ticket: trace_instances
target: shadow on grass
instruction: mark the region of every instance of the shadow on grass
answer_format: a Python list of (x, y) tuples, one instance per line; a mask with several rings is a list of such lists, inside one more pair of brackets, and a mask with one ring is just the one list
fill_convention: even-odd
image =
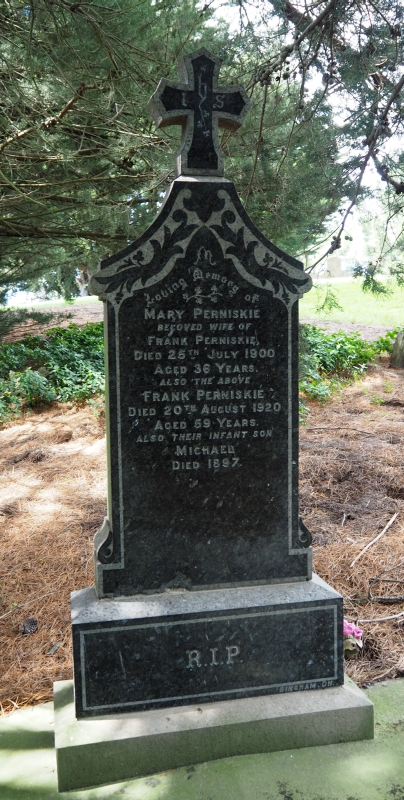
[(0, 783), (0, 797), (4, 800), (56, 800), (64, 797), (74, 799), (71, 794), (59, 794), (56, 788), (48, 791), (42, 787), (37, 787), (19, 788)]
[[(2, 733), (0, 737), (0, 751), (13, 750), (11, 751), (29, 750), (52, 749), (54, 746), (54, 734), (53, 730), (33, 731), (22, 728)], [(0, 797), (4, 797), (1, 794), (0, 792)]]

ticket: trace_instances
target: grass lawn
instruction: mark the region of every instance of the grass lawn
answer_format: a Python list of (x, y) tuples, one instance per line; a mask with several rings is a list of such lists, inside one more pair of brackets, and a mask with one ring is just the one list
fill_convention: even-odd
[(346, 281), (330, 280), (327, 285), (332, 289), (341, 308), (337, 308), (328, 313), (321, 312), (317, 310), (323, 301), (326, 290), (326, 284), (322, 282), (316, 284), (309, 293), (305, 294), (299, 305), (299, 314), (301, 318), (315, 318), (319, 320), (330, 320), (343, 323), (357, 323), (388, 327), (392, 329), (398, 326), (404, 326), (404, 288), (394, 287), (390, 295), (378, 297), (362, 291), (359, 281)]
[[(343, 323), (357, 323), (394, 328), (398, 326), (404, 326), (404, 290), (394, 285), (394, 289), (389, 296), (376, 297), (362, 291), (359, 281), (342, 279), (317, 283), (309, 293), (304, 296), (299, 305), (299, 314), (301, 318), (315, 318), (319, 320), (330, 320)], [(53, 307), (60, 306), (65, 308), (98, 303), (98, 297), (90, 296), (76, 298), (73, 304), (68, 304), (61, 300), (44, 301), (33, 304), (10, 304), (10, 307), (30, 307), (36, 310), (46, 311), (47, 307)], [(332, 290), (341, 308), (334, 309), (326, 314), (317, 310), (322, 303), (326, 292), (326, 285)]]
[(47, 312), (46, 311), (47, 308), (59, 306), (63, 308), (67, 308), (78, 305), (82, 305), (93, 304), (99, 302), (99, 297), (92, 295), (88, 296), (74, 298), (73, 302), (69, 303), (62, 299), (54, 299), (46, 301), (24, 302), (13, 302), (11, 298), (8, 308), (12, 309), (13, 308), (24, 308)]

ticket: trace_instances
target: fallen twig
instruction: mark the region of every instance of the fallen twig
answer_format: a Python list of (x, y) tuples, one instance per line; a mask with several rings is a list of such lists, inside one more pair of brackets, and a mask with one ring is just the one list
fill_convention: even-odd
[(375, 676), (370, 682), (370, 686), (373, 682), (379, 681), (392, 671), (397, 668), (397, 665), (394, 665), (380, 675)]
[(59, 591), (59, 586), (58, 588), (38, 597), (23, 604), (19, 604), (14, 607), (9, 611), (1, 616), (0, 617), (0, 621), (16, 611), (38, 602), (42, 599), (46, 597)]
[(400, 584), (404, 583), (404, 581), (399, 579), (391, 578), (385, 578), (376, 577), (370, 579), (369, 584), (368, 597), (371, 602), (378, 602), (382, 604), (390, 604), (392, 605), (400, 602), (404, 602), (404, 595), (390, 595), (378, 596), (372, 594), (372, 587), (375, 583), (382, 582), (387, 583)]
[(386, 617), (381, 618), (369, 619), (359, 619), (358, 618), (357, 623), (363, 624), (370, 623), (376, 623), (383, 622), (399, 618), (400, 617), (404, 616), (404, 611), (397, 614)]
[(379, 534), (369, 543), (365, 547), (355, 558), (351, 563), (350, 568), (352, 568), (355, 564), (369, 548), (379, 540), (388, 530), (392, 526), (398, 515), (397, 511), (392, 517), (380, 534)]
[[(308, 431), (316, 431), (341, 430), (341, 426), (336, 426), (318, 427), (308, 426)], [(350, 428), (349, 432), (353, 431), (361, 434), (374, 437), (378, 435), (377, 432), (368, 432), (360, 429)], [(343, 435), (347, 435), (345, 431), (343, 431)]]
[(404, 602), (404, 595), (386, 596), (372, 596), (368, 598), (373, 602), (377, 602), (381, 604), (393, 605), (400, 602)]

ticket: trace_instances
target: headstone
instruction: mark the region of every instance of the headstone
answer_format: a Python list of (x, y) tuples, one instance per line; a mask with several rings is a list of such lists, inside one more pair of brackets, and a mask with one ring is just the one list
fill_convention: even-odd
[(329, 256), (327, 259), (326, 276), (330, 278), (343, 277), (346, 275), (342, 270), (342, 261), (340, 257), (335, 255), (333, 256)]
[[(149, 105), (158, 125), (182, 124), (183, 138), (175, 178), (156, 220), (138, 241), (103, 261), (90, 289), (105, 301), (107, 378), (108, 516), (95, 538), (95, 587), (73, 593), (72, 604), (76, 715), (78, 719), (135, 712), (155, 714), (155, 709), (189, 707), (225, 700), (331, 688), (343, 684), (342, 597), (312, 574), (310, 536), (298, 513), (298, 299), (312, 284), (301, 263), (269, 242), (248, 217), (231, 182), (222, 177), (223, 163), (217, 132), (218, 126), (238, 128), (250, 104), (242, 86), (218, 87), (220, 60), (203, 49), (184, 58), (180, 70), (181, 84), (161, 81)], [(144, 725), (135, 716), (137, 736)], [(222, 746), (212, 750), (212, 758), (223, 752)]]

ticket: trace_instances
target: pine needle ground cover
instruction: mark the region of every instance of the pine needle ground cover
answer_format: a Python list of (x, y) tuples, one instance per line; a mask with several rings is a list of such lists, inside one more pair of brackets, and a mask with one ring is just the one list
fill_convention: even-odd
[[(93, 584), (92, 539), (106, 512), (106, 468), (105, 435), (102, 417), (96, 418), (88, 405), (83, 408), (61, 406), (36, 412), (0, 432), (0, 452), (2, 480), (0, 515), (3, 532), (2, 558), (0, 570), (0, 701), (3, 711), (52, 699), (52, 681), (70, 678), (72, 674), (70, 631), (70, 592)], [(38, 631), (32, 634), (20, 634), (20, 626), (30, 616), (38, 620)]]
[[(345, 618), (364, 629), (364, 646), (359, 656), (346, 662), (346, 671), (359, 685), (366, 686), (374, 680), (404, 676), (404, 370), (388, 368), (388, 358), (369, 368), (365, 376), (336, 395), (327, 403), (309, 403), (310, 415), (307, 425), (300, 428), (300, 511), (307, 526), (313, 533), (313, 563), (318, 574), (340, 592), (344, 598)], [(360, 556), (365, 547), (381, 533), (396, 514), (394, 522), (382, 537)]]
[[(70, 618), (70, 592), (93, 584), (92, 539), (106, 512), (106, 464), (104, 420), (98, 409), (85, 403), (53, 401), (50, 405), (38, 405), (24, 411), (16, 421), (8, 422), (0, 432), (0, 466), (2, 473), (0, 516), (3, 526), (3, 549), (0, 573), (0, 699), (2, 712), (52, 699), (52, 682), (72, 677)], [(346, 662), (347, 671), (360, 685), (404, 675), (403, 642), (404, 618), (404, 370), (389, 369), (387, 359), (379, 360), (354, 382), (340, 386), (325, 402), (304, 398), (309, 415), (301, 428), (300, 485), (301, 515), (313, 534), (315, 571), (344, 595), (346, 617), (364, 629), (364, 648), (358, 656)], [(387, 532), (352, 565), (353, 561), (397, 513), (395, 520)], [(34, 617), (39, 622), (36, 632), (22, 633), (26, 619)]]

